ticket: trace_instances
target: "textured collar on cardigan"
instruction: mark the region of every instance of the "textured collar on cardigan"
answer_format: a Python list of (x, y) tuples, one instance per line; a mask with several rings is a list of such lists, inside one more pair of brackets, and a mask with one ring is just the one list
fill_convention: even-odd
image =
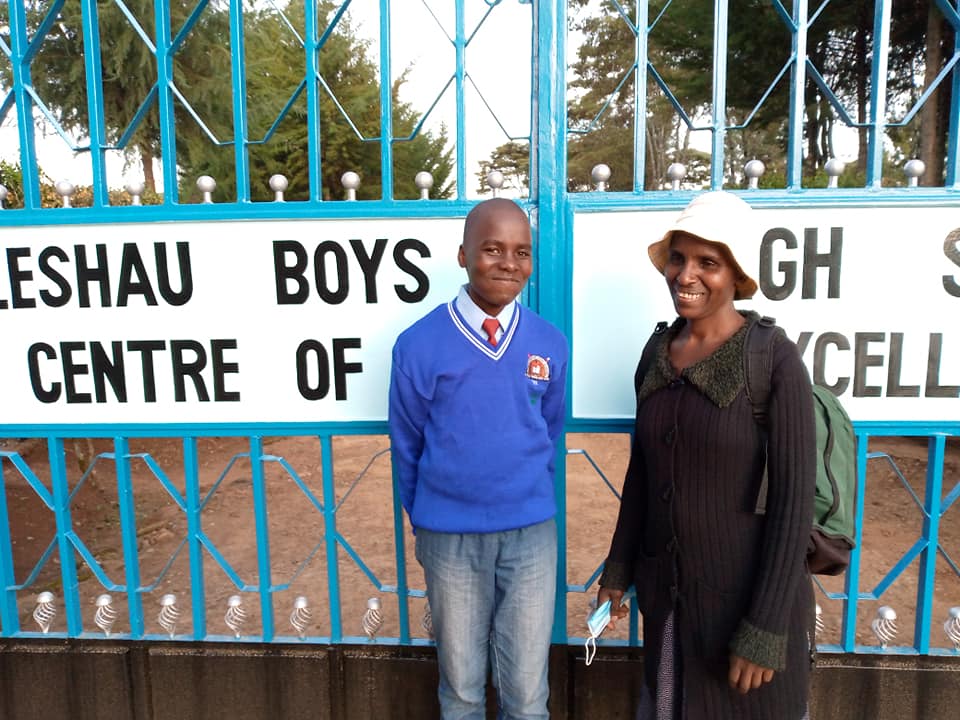
[[(710, 355), (685, 369), (679, 374), (683, 379), (695, 386), (718, 407), (723, 408), (730, 405), (744, 386), (743, 353), (747, 329), (759, 317), (757, 313), (750, 311), (740, 311), (748, 321)], [(667, 386), (676, 378), (677, 374), (670, 361), (668, 353), (669, 344), (677, 335), (686, 322), (683, 318), (678, 318), (661, 337), (655, 357), (637, 393), (638, 405), (655, 391)]]

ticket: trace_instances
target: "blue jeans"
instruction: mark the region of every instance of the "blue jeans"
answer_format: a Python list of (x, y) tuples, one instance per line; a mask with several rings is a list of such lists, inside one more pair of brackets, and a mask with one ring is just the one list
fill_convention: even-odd
[(485, 716), (485, 689), (488, 666), (498, 695), (499, 719), (512, 720), (548, 718), (547, 704), (548, 694), (547, 669), (556, 591), (557, 533), (554, 519), (530, 527), (493, 533), (450, 534), (417, 529), (416, 556), (424, 570), (438, 654), (440, 680), (438, 693), (443, 720), (483, 720)]

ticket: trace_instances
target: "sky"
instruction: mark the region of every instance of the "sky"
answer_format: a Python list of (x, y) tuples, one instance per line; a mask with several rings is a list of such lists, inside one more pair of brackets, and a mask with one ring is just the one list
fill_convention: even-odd
[[(466, 35), (472, 36), (466, 52), (466, 69), (474, 85), (468, 83), (466, 105), (467, 129), (466, 152), (468, 197), (475, 197), (479, 190), (477, 176), (480, 161), (488, 158), (492, 150), (512, 137), (527, 137), (530, 131), (530, 79), (531, 5), (514, 0), (502, 0), (491, 8), (485, 0), (466, 0)], [(425, 129), (437, 132), (445, 124), (452, 142), (455, 138), (455, 92), (452, 84), (443, 91), (455, 68), (455, 50), (449, 38), (455, 37), (454, 3), (444, 0), (408, 0), (392, 3), (391, 63), (393, 80), (405, 72), (407, 81), (401, 86), (400, 97), (422, 113), (437, 101), (426, 122)], [(36, 145), (40, 165), (53, 181), (66, 179), (79, 185), (92, 182), (89, 153), (74, 154), (66, 142), (45, 121), (39, 124)], [(379, 60), (379, 0), (352, 0), (347, 16), (355, 34), (370, 41), (369, 58)], [(120, 188), (128, 181), (142, 178), (138, 162), (128, 166), (120, 151), (107, 152), (108, 186)], [(0, 159), (17, 161), (19, 144), (13, 111), (0, 128)], [(856, 156), (856, 134), (840, 128), (834, 137), (839, 157), (849, 162)], [(709, 151), (710, 133), (698, 132), (690, 139), (694, 147)], [(568, 57), (574, 57), (577, 35), (568, 36)], [(159, 166), (154, 175), (161, 181)], [(84, 144), (82, 137), (74, 144)]]
[[(478, 163), (511, 137), (530, 135), (530, 78), (531, 6), (514, 0), (505, 0), (491, 9), (484, 0), (467, 0), (466, 35), (474, 33), (466, 53), (466, 69), (478, 90), (468, 85), (467, 99), (468, 137), (466, 150), (468, 194), (476, 195)], [(429, 109), (455, 71), (455, 49), (448, 38), (455, 37), (454, 4), (445, 0), (392, 2), (391, 66), (394, 80), (406, 70), (407, 78), (401, 89), (401, 98), (422, 113)], [(36, 141), (39, 164), (54, 181), (66, 179), (77, 184), (90, 184), (91, 166), (88, 152), (76, 154), (45, 120), (39, 124)], [(347, 15), (356, 34), (371, 41), (369, 58), (379, 60), (379, 0), (353, 0)], [(425, 129), (437, 131), (444, 123), (452, 140), (455, 136), (455, 92), (452, 84), (443, 93), (426, 122)], [(107, 152), (108, 185), (113, 189), (142, 176), (138, 163), (128, 168), (120, 151)], [(10, 113), (0, 129), (0, 157), (8, 161), (17, 161), (19, 142), (15, 122), (15, 112)], [(85, 144), (84, 138), (74, 139), (76, 145)], [(485, 107), (481, 94), (494, 112)]]

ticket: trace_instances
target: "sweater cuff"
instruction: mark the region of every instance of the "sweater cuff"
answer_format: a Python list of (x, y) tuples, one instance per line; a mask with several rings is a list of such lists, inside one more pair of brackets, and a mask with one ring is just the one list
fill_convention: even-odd
[(620, 590), (625, 590), (630, 587), (633, 581), (631, 575), (630, 569), (625, 563), (609, 560), (605, 561), (604, 570), (599, 579), (598, 584), (601, 587)]
[(783, 634), (777, 634), (762, 630), (743, 620), (740, 624), (730, 644), (730, 649), (732, 653), (763, 667), (779, 671), (785, 671), (787, 642), (787, 636)]

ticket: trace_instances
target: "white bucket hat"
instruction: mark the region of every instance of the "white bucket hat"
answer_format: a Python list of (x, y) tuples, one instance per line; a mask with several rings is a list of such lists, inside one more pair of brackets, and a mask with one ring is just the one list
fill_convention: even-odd
[(751, 206), (738, 196), (726, 191), (710, 191), (697, 196), (685, 208), (672, 226), (661, 239), (648, 247), (648, 254), (654, 266), (663, 274), (669, 257), (671, 238), (675, 232), (683, 232), (709, 242), (724, 246), (736, 266), (740, 277), (736, 284), (735, 300), (752, 298), (757, 289), (757, 283), (748, 270), (755, 272), (759, 265), (759, 243), (754, 232)]

